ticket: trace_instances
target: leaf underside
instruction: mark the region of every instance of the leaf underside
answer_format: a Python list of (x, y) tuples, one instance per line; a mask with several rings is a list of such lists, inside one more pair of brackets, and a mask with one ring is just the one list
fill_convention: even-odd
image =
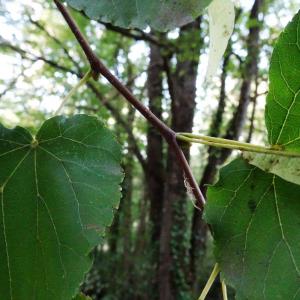
[(0, 223), (0, 291), (1, 299), (14, 300), (34, 299), (39, 300), (65, 300), (73, 298), (84, 275), (90, 268), (91, 262), (87, 255), (101, 240), (106, 226), (110, 225), (113, 217), (113, 208), (118, 206), (120, 195), (119, 185), (123, 176), (120, 167), (120, 147), (112, 135), (96, 118), (83, 115), (79, 115), (69, 118), (55, 117), (45, 122), (37, 134), (35, 143), (29, 132), (19, 126), (11, 130), (0, 125), (0, 210), (1, 214)]
[[(215, 0), (208, 6), (209, 20), (209, 36), (210, 34), (209, 58), (206, 76), (207, 81), (211, 80), (213, 76), (214, 76), (221, 61), (224, 53), (226, 49), (234, 28), (235, 18), (235, 14), (234, 5), (232, 0)], [(220, 17), (220, 12), (222, 12), (222, 17)]]
[(168, 0), (164, 1), (158, 0), (104, 0), (67, 0), (66, 2), (71, 6), (77, 10), (82, 11), (91, 19), (98, 20), (105, 22), (112, 23), (117, 26), (128, 28), (137, 28), (144, 29), (148, 26), (161, 31), (167, 31), (186, 24), (192, 21), (201, 14), (204, 8), (208, 6), (211, 0), (182, 0), (178, 1)]
[(249, 299), (254, 300), (271, 299), (300, 299), (300, 203), (299, 199), (300, 191), (300, 186), (285, 181), (275, 175), (266, 173), (247, 163), (242, 159), (237, 159), (221, 170), (219, 182), (208, 190), (208, 201), (205, 212), (205, 219), (212, 227), (216, 246), (215, 253), (226, 282), (236, 289), (236, 299), (241, 300)]
[(290, 182), (300, 185), (300, 157), (287, 157), (275, 155), (253, 153), (245, 152), (243, 156), (250, 164), (256, 166), (265, 172), (274, 174)]

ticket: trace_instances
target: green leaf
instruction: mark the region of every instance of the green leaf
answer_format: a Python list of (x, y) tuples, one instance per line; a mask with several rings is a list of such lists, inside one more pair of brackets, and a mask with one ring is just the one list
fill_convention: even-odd
[(204, 8), (208, 6), (211, 0), (181, 0), (177, 1), (169, 0), (164, 1), (158, 0), (105, 0), (67, 0), (66, 2), (75, 9), (82, 11), (91, 19), (109, 22), (121, 27), (130, 28), (136, 27), (142, 29), (146, 28), (148, 25), (157, 30), (166, 31), (188, 23), (192, 21), (201, 14)]
[(120, 166), (121, 153), (119, 144), (115, 141), (113, 135), (94, 117), (83, 115), (67, 118), (59, 116), (46, 121), (38, 132), (35, 141), (26, 130), (20, 127), (10, 130), (0, 125), (0, 197), (1, 201), (0, 236), (0, 291), (1, 299), (14, 300), (34, 299), (53, 300), (63, 300), (72, 299), (76, 294), (79, 285), (91, 265), (88, 255), (92, 248), (100, 242), (106, 227), (111, 223), (113, 216), (113, 208), (117, 207), (120, 197), (120, 183), (123, 177)]
[(280, 145), (289, 150), (300, 150), (300, 85), (300, 34), (300, 13), (298, 13), (281, 34), (275, 46), (271, 61), (270, 72), (269, 70), (270, 82), (269, 91), (267, 99), (266, 112), (266, 124), (268, 131), (269, 141), (271, 145)]
[(208, 201), (205, 211), (205, 219), (211, 226), (215, 242), (215, 251), (217, 260), (220, 265), (222, 274), (227, 284), (232, 285), (236, 290), (236, 300), (249, 300), (300, 299), (300, 224), (299, 220), (300, 212), (300, 186), (287, 182), (272, 174), (267, 174), (255, 167), (250, 165), (240, 158), (234, 161), (222, 169), (218, 183), (208, 189)]
[(258, 154), (256, 153), (244, 152), (243, 156), (250, 164), (255, 166), (268, 173), (271, 173), (277, 175), (282, 178), (290, 182), (300, 185), (300, 158), (294, 157), (286, 157), (275, 155)]

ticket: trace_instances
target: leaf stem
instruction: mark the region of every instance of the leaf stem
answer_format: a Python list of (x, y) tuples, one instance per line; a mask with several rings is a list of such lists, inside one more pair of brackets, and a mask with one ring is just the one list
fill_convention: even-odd
[(213, 283), (220, 272), (220, 268), (218, 263), (216, 263), (210, 276), (198, 300), (205, 300), (206, 297), (209, 291), (210, 290)]
[(91, 69), (84, 75), (84, 76), (71, 90), (66, 96), (61, 103), (58, 109), (56, 110), (55, 115), (56, 115), (60, 114), (64, 106), (73, 95), (77, 92), (80, 87), (87, 83), (88, 80), (92, 77), (93, 73)]
[(266, 147), (258, 145), (231, 140), (226, 139), (207, 136), (199, 135), (188, 133), (177, 133), (176, 136), (178, 140), (184, 141), (190, 143), (197, 143), (206, 145), (214, 147), (225, 148), (229, 149), (236, 150), (251, 152), (267, 154), (271, 154), (280, 156), (291, 157), (300, 157), (300, 152), (292, 152), (274, 149), (275, 148)]
[(223, 300), (228, 300), (227, 291), (227, 287), (224, 280), (221, 281), (222, 290)]

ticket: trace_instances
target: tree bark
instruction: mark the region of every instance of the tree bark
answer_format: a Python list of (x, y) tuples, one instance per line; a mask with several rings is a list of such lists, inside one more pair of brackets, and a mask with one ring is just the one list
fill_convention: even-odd
[[(187, 261), (187, 245), (186, 241), (187, 223), (187, 193), (181, 168), (178, 166), (173, 152), (169, 147), (167, 157), (167, 165), (166, 172), (167, 176), (165, 185), (160, 243), (159, 268), (158, 278), (159, 284), (159, 300), (165, 300), (182, 299), (183, 293), (188, 290), (186, 281)], [(178, 43), (182, 47), (177, 55), (177, 62), (175, 72), (167, 72), (169, 75), (169, 87), (171, 98), (171, 126), (174, 131), (191, 131), (192, 129), (195, 106), (196, 86), (197, 71), (199, 60), (200, 49), (202, 43), (200, 37), (200, 19), (199, 19), (181, 28)], [(188, 160), (189, 158), (189, 148), (185, 147), (184, 152)], [(188, 49), (182, 49), (185, 45), (189, 45)]]
[[(147, 131), (147, 158), (146, 181), (146, 187), (147, 197), (150, 202), (150, 229), (151, 241), (152, 261), (154, 272), (152, 282), (153, 286), (153, 290), (157, 292), (158, 288), (158, 278), (157, 280), (158, 264), (159, 243), (161, 228), (161, 224), (163, 205), (164, 185), (165, 177), (164, 170), (163, 143), (162, 137), (157, 130), (149, 123)], [(160, 47), (155, 44), (150, 44), (150, 60), (148, 70), (147, 86), (149, 102), (149, 108), (158, 118), (162, 119), (163, 80), (164, 64)], [(157, 299), (157, 295), (153, 297)]]
[[(149, 125), (147, 133), (147, 170), (146, 174), (147, 178), (147, 192), (150, 202), (150, 219), (152, 228), (151, 233), (151, 237), (152, 243), (157, 244), (159, 240), (161, 224), (161, 216), (163, 204), (163, 198), (164, 184), (163, 186), (164, 178), (163, 149), (163, 142), (162, 137), (153, 126)], [(149, 108), (157, 117), (162, 118), (162, 100), (163, 78), (163, 59), (160, 52), (160, 48), (156, 45), (150, 44), (150, 61), (148, 71), (148, 76), (147, 83), (149, 103)]]
[[(133, 168), (134, 162), (132, 152), (132, 146), (129, 140), (128, 147), (128, 153), (125, 164), (124, 168), (125, 176), (123, 184), (123, 192), (124, 196), (122, 200), (122, 206), (123, 222), (121, 232), (122, 230), (123, 244), (123, 266), (124, 274), (129, 274), (131, 265), (131, 261), (132, 235), (131, 231), (132, 225), (132, 200), (133, 178)], [(128, 115), (128, 123), (131, 128), (133, 128), (133, 124), (135, 115), (135, 111), (132, 107), (128, 105), (129, 112)]]
[(248, 136), (247, 141), (248, 143), (252, 143), (251, 142), (255, 129), (255, 124), (254, 126), (255, 120), (256, 110), (257, 106), (258, 90), (258, 84), (259, 86), (258, 79), (258, 71), (256, 74), (255, 83), (255, 87), (254, 94), (251, 100), (252, 102), (252, 110), (250, 119), (250, 123)]

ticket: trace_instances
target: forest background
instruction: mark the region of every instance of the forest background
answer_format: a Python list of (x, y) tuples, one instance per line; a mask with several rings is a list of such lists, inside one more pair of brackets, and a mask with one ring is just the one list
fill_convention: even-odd
[[(87, 276), (81, 290), (94, 299), (189, 300), (197, 297), (204, 285), (214, 264), (212, 240), (182, 176), (182, 172), (163, 138), (101, 77), (97, 83), (91, 81), (69, 100), (62, 111), (66, 114), (83, 113), (96, 115), (112, 130), (123, 147), (123, 166), (126, 176), (122, 185), (123, 195), (119, 209), (104, 241), (92, 253), (95, 259), (94, 267)], [(236, 25), (217, 74), (209, 81), (204, 81), (209, 46), (208, 31), (208, 18), (206, 13), (190, 24), (164, 34), (149, 30), (123, 29), (107, 24), (86, 19), (82, 14), (72, 11), (74, 17), (91, 42), (93, 48), (98, 55), (132, 92), (158, 116), (177, 132), (192, 132), (213, 136), (265, 144), (264, 119), (264, 108), (268, 85), (268, 68), (274, 42), (283, 28), (297, 11), (300, 6), (299, 0), (284, 1), (276, 0), (246, 0), (236, 7)], [(62, 99), (88, 70), (88, 66), (78, 45), (51, 1), (0, 0), (0, 121), (8, 127), (20, 125), (34, 131), (48, 118), (54, 114)], [(219, 167), (228, 161), (230, 153), (228, 149), (214, 149), (204, 146), (185, 146), (184, 151), (191, 164), (202, 191), (206, 192), (206, 186), (215, 181)], [(217, 284), (207, 299), (218, 299), (221, 295)]]

